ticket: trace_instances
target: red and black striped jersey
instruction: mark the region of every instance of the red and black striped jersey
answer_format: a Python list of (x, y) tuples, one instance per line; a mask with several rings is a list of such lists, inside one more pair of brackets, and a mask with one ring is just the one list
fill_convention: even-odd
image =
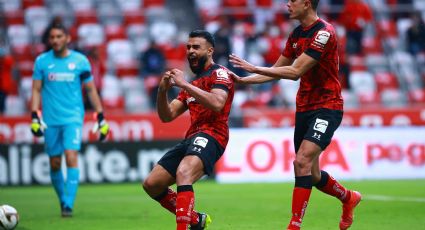
[(337, 37), (334, 29), (332, 25), (321, 19), (319, 19), (309, 27), (298, 26), (290, 35), (288, 39), (282, 55), (293, 60), (304, 53), (317, 60), (317, 64), (300, 77), (300, 86), (298, 90), (296, 101), (296, 108), (297, 112), (309, 111), (324, 108), (336, 110), (343, 110), (343, 99), (341, 95), (341, 87), (338, 76), (339, 62)]
[(226, 68), (217, 64), (213, 64), (200, 74), (198, 74), (191, 84), (205, 91), (209, 92), (214, 88), (222, 89), (228, 92), (228, 96), (222, 111), (217, 112), (205, 107), (196, 101), (197, 100), (185, 90), (181, 90), (177, 98), (187, 106), (189, 110), (191, 119), (191, 125), (186, 134), (186, 139), (193, 135), (200, 132), (206, 133), (216, 139), (222, 147), (226, 147), (229, 137), (229, 133), (228, 120), (234, 95), (234, 84), (233, 80), (230, 76), (230, 71)]

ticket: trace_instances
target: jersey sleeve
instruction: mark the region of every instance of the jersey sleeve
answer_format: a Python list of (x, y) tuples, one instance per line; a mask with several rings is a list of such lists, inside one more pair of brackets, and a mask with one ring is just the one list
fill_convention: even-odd
[(91, 67), (90, 63), (87, 58), (83, 56), (81, 63), (81, 68), (80, 77), (82, 82), (85, 83), (89, 82), (93, 80), (93, 77), (91, 71)]
[(39, 57), (35, 60), (33, 68), (33, 74), (32, 76), (33, 80), (42, 80), (42, 74), (41, 61)]
[(180, 90), (179, 94), (177, 95), (176, 99), (180, 101), (184, 104), (187, 105), (186, 102), (187, 97), (188, 99), (188, 95), (184, 90)]
[(233, 86), (233, 81), (229, 75), (229, 73), (224, 69), (220, 68), (213, 72), (213, 76), (212, 77), (213, 81), (212, 88), (217, 88), (222, 89), (228, 92)]
[(318, 31), (317, 31), (313, 37), (314, 37), (312, 41), (308, 47), (305, 51), (306, 54), (319, 61), (322, 55), (328, 48), (332, 46), (332, 44), (336, 42), (334, 33), (333, 33), (327, 29), (322, 29)]
[(295, 51), (293, 47), (292, 46), (292, 33), (291, 33), (286, 42), (284, 49), (282, 53), (283, 56), (288, 58), (290, 59), (294, 59), (295, 55)]

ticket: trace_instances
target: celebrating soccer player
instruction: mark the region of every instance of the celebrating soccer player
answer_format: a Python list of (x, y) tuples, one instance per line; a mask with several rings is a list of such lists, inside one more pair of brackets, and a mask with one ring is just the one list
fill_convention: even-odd
[[(186, 230), (189, 225), (191, 230), (205, 229), (211, 221), (210, 215), (194, 211), (195, 201), (193, 184), (205, 174), (211, 174), (215, 164), (224, 152), (229, 136), (228, 119), (234, 94), (234, 85), (228, 70), (224, 67), (214, 63), (212, 58), (215, 44), (213, 36), (208, 31), (197, 30), (190, 32), (186, 51), (191, 70), (196, 76), (194, 80), (189, 83), (184, 77), (182, 70), (174, 69), (166, 72), (161, 79), (157, 99), (157, 111), (160, 118), (163, 122), (170, 122), (187, 110), (189, 110), (191, 119), (191, 125), (186, 134), (185, 139), (164, 155), (143, 183), (143, 187), (148, 194), (166, 209), (176, 215), (177, 230)], [(173, 86), (179, 87), (181, 90), (178, 96), (169, 103), (166, 92)], [(168, 187), (173, 184), (177, 184), (177, 193)]]
[[(49, 42), (52, 48), (48, 51), (38, 56), (34, 64), (32, 98), (31, 130), (35, 137), (40, 137), (44, 135), (45, 149), (50, 159), (50, 172), (51, 180), (60, 202), (61, 208), (61, 213), (63, 217), (71, 217), (79, 181), (79, 174), (77, 158), (81, 143), (84, 114), (81, 85), (83, 83), (97, 114), (97, 128), (100, 134), (100, 140), (105, 139), (109, 131), (109, 127), (104, 118), (101, 103), (91, 73), (91, 68), (89, 62), (85, 56), (73, 50), (68, 49), (67, 46), (70, 41), (70, 37), (65, 27), (60, 24), (53, 24), (48, 28)], [(62, 154), (65, 153), (67, 169), (67, 177), (65, 182), (61, 168)], [(42, 116), (39, 112), (40, 104), (42, 104)]]
[(261, 83), (277, 79), (301, 80), (300, 87), (297, 94), (296, 107), (296, 119), (294, 135), (294, 141), (296, 156), (294, 161), (295, 183), (292, 200), (292, 216), (287, 229), (300, 229), (303, 217), (305, 213), (313, 185), (321, 191), (337, 198), (342, 202), (342, 215), (339, 225), (340, 229), (348, 229), (353, 221), (353, 211), (361, 199), (361, 193), (347, 189), (326, 172), (319, 169), (319, 155), (330, 144), (332, 136), (340, 124), (343, 116), (343, 102), (340, 83), (338, 79), (338, 48), (336, 35), (333, 26), (318, 17), (316, 9), (320, 0), (289, 0), (287, 4), (290, 18), (298, 20), (301, 24), (290, 34), (283, 53), (273, 66), (269, 68), (255, 66), (235, 55), (230, 55), (230, 62), (235, 66), (255, 74), (244, 78), (234, 77), (235, 81), (240, 83), (251, 84)]

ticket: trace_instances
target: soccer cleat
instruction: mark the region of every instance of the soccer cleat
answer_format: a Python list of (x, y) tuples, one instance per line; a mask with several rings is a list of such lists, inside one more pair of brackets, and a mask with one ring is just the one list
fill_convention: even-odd
[(210, 216), (208, 214), (204, 213), (199, 213), (198, 212), (199, 220), (198, 224), (190, 226), (190, 230), (202, 230), (207, 229), (210, 224), (211, 224), (212, 220)]
[(71, 208), (64, 206), (62, 206), (61, 211), (61, 216), (66, 218), (67, 217), (71, 217), (73, 216), (73, 212)]
[(339, 223), (340, 230), (345, 230), (349, 228), (352, 225), (354, 216), (354, 210), (361, 200), (361, 195), (359, 192), (350, 190), (351, 196), (350, 198), (347, 202), (343, 203), (343, 212), (341, 217), (340, 224)]

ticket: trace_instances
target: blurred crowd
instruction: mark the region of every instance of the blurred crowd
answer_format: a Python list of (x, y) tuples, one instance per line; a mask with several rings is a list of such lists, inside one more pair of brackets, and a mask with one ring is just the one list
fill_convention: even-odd
[[(240, 76), (246, 76), (244, 72), (234, 68), (228, 62), (228, 54), (233, 53), (257, 65), (270, 67), (277, 60), (295, 23), (287, 17), (286, 1), (268, 0), (204, 0), (182, 1), (182, 14), (177, 14), (177, 9), (168, 6), (168, 2), (159, 0), (89, 0), (85, 1), (69, 0), (4, 0), (1, 4), (3, 15), (0, 22), (0, 113), (7, 115), (21, 115), (27, 113), (31, 89), (31, 74), (32, 64), (37, 54), (49, 49), (44, 29), (51, 23), (62, 23), (68, 26), (73, 39), (71, 47), (87, 55), (92, 65), (92, 72), (106, 109), (110, 111), (135, 113), (154, 111), (158, 83), (162, 73), (169, 68), (180, 68), (190, 72), (186, 65), (185, 49), (186, 35), (192, 28), (186, 28), (189, 20), (195, 22), (195, 26), (204, 28), (215, 35), (216, 43), (214, 58), (216, 62), (229, 68)], [(319, 16), (335, 26), (339, 37), (340, 63), (340, 76), (347, 108), (359, 108), (364, 106), (403, 107), (425, 103), (425, 26), (424, 22), (425, 1), (415, 0), (320, 0)], [(267, 84), (246, 86), (238, 85), (233, 107), (236, 112), (247, 108), (272, 107), (291, 109), (295, 108), (295, 98), (299, 82), (275, 81)]]

